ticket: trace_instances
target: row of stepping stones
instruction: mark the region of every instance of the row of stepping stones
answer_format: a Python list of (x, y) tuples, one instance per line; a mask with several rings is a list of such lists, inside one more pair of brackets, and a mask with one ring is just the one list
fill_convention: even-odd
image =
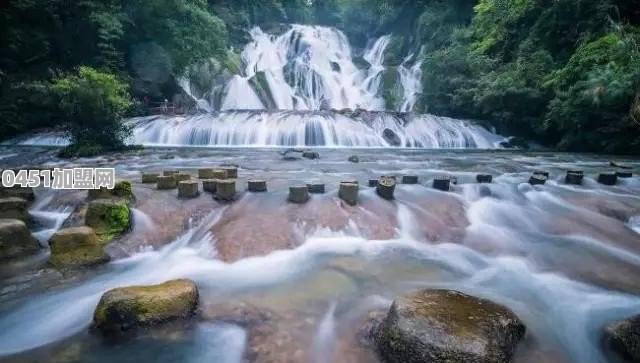
[[(631, 178), (633, 174), (630, 167), (618, 165), (618, 170), (614, 172), (599, 173), (597, 180), (600, 184), (611, 186), (617, 184), (618, 178)], [(584, 171), (580, 170), (567, 170), (564, 180), (566, 184), (575, 185), (581, 185), (584, 178)], [(543, 171), (534, 171), (529, 180), (529, 184), (534, 185), (544, 185), (549, 178), (549, 172)]]

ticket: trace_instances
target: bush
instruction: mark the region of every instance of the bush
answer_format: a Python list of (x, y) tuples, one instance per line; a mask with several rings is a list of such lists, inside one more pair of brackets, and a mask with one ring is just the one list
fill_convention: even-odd
[(123, 117), (133, 103), (128, 92), (128, 86), (114, 75), (98, 71), (89, 67), (80, 67), (77, 73), (66, 75), (55, 80), (51, 88), (59, 101), (60, 112), (65, 116), (64, 128), (73, 143), (69, 150), (91, 150), (91, 155), (97, 152), (122, 149), (131, 132), (130, 127), (123, 121)]

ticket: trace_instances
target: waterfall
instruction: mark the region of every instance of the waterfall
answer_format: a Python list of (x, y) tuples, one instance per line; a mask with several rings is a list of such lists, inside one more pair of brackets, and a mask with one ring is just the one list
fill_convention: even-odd
[(412, 111), (417, 100), (418, 95), (422, 92), (422, 60), (417, 60), (412, 66), (407, 66), (414, 56), (413, 55), (409, 55), (398, 68), (398, 71), (402, 88), (402, 98), (400, 102), (398, 111), (403, 112), (408, 112)]
[(364, 52), (363, 59), (371, 66), (367, 69), (360, 69), (354, 64), (351, 47), (345, 34), (334, 28), (293, 24), (288, 31), (278, 36), (266, 34), (258, 26), (250, 31), (252, 40), (244, 49), (241, 55), (244, 66), (242, 74), (235, 77), (227, 84), (221, 110), (245, 109), (312, 110), (327, 109), (360, 108), (370, 110), (384, 110), (384, 100), (378, 97), (379, 75), (384, 69), (383, 62), (385, 49), (390, 40), (390, 36), (384, 36), (375, 41)]

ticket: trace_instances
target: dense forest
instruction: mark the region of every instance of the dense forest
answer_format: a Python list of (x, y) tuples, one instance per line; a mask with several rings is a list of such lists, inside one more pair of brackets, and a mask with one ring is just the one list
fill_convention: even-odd
[[(418, 106), (420, 112), (487, 121), (503, 134), (521, 136), (561, 150), (625, 153), (640, 153), (640, 8), (634, 0), (193, 0), (2, 0), (0, 19), (0, 138), (6, 138), (31, 129), (66, 125), (75, 143), (116, 144), (128, 130), (109, 123), (112, 118), (143, 113), (142, 98), (148, 95), (156, 102), (180, 93), (178, 79), (184, 75), (208, 88), (224, 74), (237, 72), (240, 60), (239, 51), (248, 40), (248, 29), (255, 25), (276, 33), (286, 23), (332, 25), (346, 32), (356, 52), (375, 36), (393, 34), (384, 63), (397, 65), (408, 51), (419, 52), (423, 61), (423, 92)], [(99, 98), (98, 111), (85, 110)], [(79, 99), (87, 106), (81, 110), (73, 103)]]

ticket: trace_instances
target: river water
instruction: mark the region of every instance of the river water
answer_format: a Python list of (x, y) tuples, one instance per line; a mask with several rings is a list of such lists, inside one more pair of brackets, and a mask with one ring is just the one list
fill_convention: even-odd
[[(528, 332), (514, 359), (516, 363), (563, 362), (596, 363), (615, 361), (600, 344), (600, 329), (604, 324), (640, 311), (640, 233), (640, 178), (620, 179), (616, 186), (602, 186), (593, 177), (610, 169), (607, 156), (501, 151), (398, 149), (318, 149), (321, 159), (284, 161), (279, 148), (156, 148), (89, 159), (57, 160), (54, 150), (43, 147), (3, 147), (0, 151), (1, 168), (32, 165), (116, 167), (117, 178), (133, 181), (136, 198), (133, 230), (107, 247), (114, 260), (105, 266), (72, 276), (45, 277), (43, 273), (28, 281), (24, 289), (0, 295), (0, 360), (10, 362), (50, 361), (55, 362), (190, 362), (378, 362), (359, 332), (370, 312), (387, 308), (396, 294), (424, 287), (451, 288), (493, 300), (510, 308), (527, 324)], [(202, 299), (197, 317), (187, 325), (167, 325), (124, 341), (107, 342), (88, 332), (93, 310), (103, 292), (117, 286), (156, 283), (175, 278), (192, 278), (199, 286)], [(176, 169), (194, 173), (197, 168), (224, 164), (239, 165), (239, 200), (221, 205), (205, 192), (193, 200), (178, 200), (175, 191), (156, 191), (153, 185), (140, 184), (140, 172)], [(32, 216), (49, 219), (32, 227), (46, 246), (46, 239), (85, 198), (86, 192), (38, 190)], [(381, 200), (367, 184), (368, 179), (390, 174), (418, 174), (420, 185), (398, 185), (395, 202)], [(46, 254), (1, 268), (0, 292), (13, 291), (16, 276), (26, 276), (45, 269)], [(305, 206), (286, 203), (288, 185), (311, 181), (325, 182), (328, 193), (313, 196)], [(358, 206), (350, 207), (336, 197), (339, 181), (356, 179), (361, 185)], [(431, 180), (437, 175), (455, 175), (459, 180), (452, 193), (431, 189)], [(563, 176), (567, 169), (584, 169), (586, 177), (583, 186), (564, 185)], [(244, 193), (247, 178), (267, 179), (269, 193)], [(548, 170), (552, 175), (545, 186), (531, 186), (525, 182), (534, 170)], [(475, 173), (493, 174), (493, 184), (475, 184)], [(640, 172), (640, 159), (622, 161)], [(356, 164), (346, 161), (354, 153), (361, 161)], [(71, 216), (69, 224), (82, 223)]]

